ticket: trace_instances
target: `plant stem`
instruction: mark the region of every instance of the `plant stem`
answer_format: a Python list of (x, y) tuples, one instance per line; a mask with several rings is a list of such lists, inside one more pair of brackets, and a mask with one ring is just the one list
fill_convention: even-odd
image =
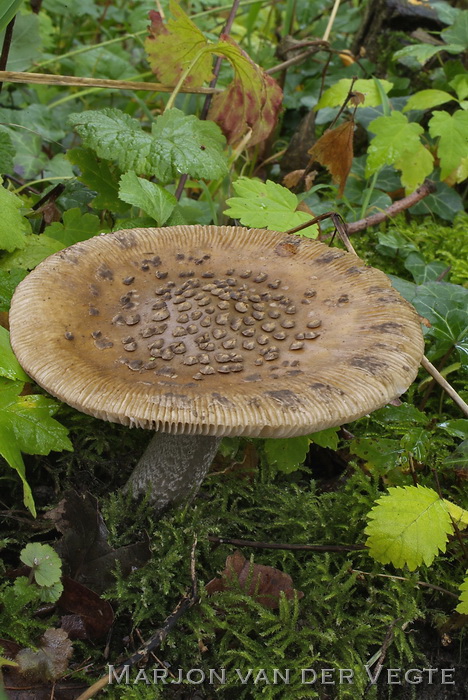
[(266, 549), (291, 550), (296, 551), (312, 551), (325, 552), (332, 551), (336, 552), (355, 551), (361, 551), (366, 549), (365, 545), (324, 545), (302, 544), (286, 544), (262, 542), (247, 540), (222, 537), (208, 536), (208, 541), (219, 544), (231, 544), (236, 546)]
[(424, 356), (421, 361), (422, 366), (437, 382), (461, 409), (464, 414), (468, 417), (468, 405), (440, 373), (434, 365)]
[(151, 440), (146, 450), (137, 464), (124, 489), (132, 492), (134, 497), (147, 494), (157, 513), (161, 512), (169, 505), (189, 500), (195, 496), (216, 454), (221, 438), (201, 435), (176, 435), (158, 432)]
[(198, 61), (202, 58), (204, 54), (212, 50), (211, 46), (207, 46), (200, 49), (187, 67), (182, 73), (176, 85), (172, 90), (170, 97), (167, 103), (164, 112), (172, 108), (173, 108), (175, 100), (178, 94), (182, 91), (182, 87), (184, 82)]
[(364, 200), (361, 209), (361, 219), (364, 219), (372, 194), (374, 190), (377, 179), (380, 172), (379, 168), (374, 174), (371, 181), (370, 187), (367, 188)]
[[(16, 15), (15, 15), (8, 24), (6, 28), (3, 42), (2, 49), (0, 56), (0, 71), (3, 71), (6, 67), (12, 39)], [(4, 82), (0, 82), (0, 92), (2, 91), (3, 83)]]

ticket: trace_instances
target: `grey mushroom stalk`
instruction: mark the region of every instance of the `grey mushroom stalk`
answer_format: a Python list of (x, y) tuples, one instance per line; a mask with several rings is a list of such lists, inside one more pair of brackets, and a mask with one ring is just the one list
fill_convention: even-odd
[[(182, 226), (157, 229), (134, 229), (96, 237), (55, 254), (39, 265), (18, 287), (13, 298), (10, 319), (12, 347), (26, 372), (51, 394), (82, 411), (103, 419), (157, 431), (126, 485), (136, 495), (148, 492), (158, 510), (195, 493), (209, 468), (223, 435), (285, 437), (306, 434), (357, 419), (402, 394), (415, 378), (423, 352), (423, 340), (417, 313), (393, 288), (384, 273), (368, 267), (354, 255), (309, 240), (266, 230), (209, 226)], [(37, 321), (33, 328), (27, 320), (33, 316)], [(39, 339), (44, 352), (36, 353)]]

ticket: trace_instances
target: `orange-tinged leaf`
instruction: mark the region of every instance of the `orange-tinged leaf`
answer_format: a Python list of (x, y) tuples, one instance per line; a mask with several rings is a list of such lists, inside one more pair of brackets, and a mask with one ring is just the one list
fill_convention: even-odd
[(229, 60), (235, 71), (234, 79), (226, 90), (213, 97), (208, 117), (218, 123), (225, 134), (229, 143), (237, 143), (251, 129), (249, 146), (253, 146), (268, 138), (276, 124), (278, 115), (282, 102), (282, 91), (278, 83), (266, 73), (263, 69), (253, 62), (247, 54), (228, 35), (222, 35), (221, 40), (214, 48), (215, 52), (222, 55)]
[(327, 168), (332, 176), (333, 182), (339, 185), (339, 189), (338, 196), (342, 196), (346, 182), (348, 176), (351, 168), (353, 157), (353, 142), (354, 122), (350, 120), (331, 130), (326, 131), (308, 152), (313, 158)]
[[(150, 11), (151, 24), (149, 28), (150, 34), (145, 43), (148, 58), (151, 68), (163, 84), (175, 86), (184, 70), (188, 67), (198, 53), (209, 45), (204, 35), (174, 0), (170, 0), (170, 11), (174, 19), (169, 19), (165, 25), (160, 13), (155, 11)], [(208, 52), (197, 61), (184, 83), (184, 86), (199, 87), (212, 79), (212, 55)]]
[(279, 607), (280, 595), (282, 591), (287, 599), (292, 599), (296, 594), (299, 599), (303, 597), (303, 593), (294, 589), (292, 578), (287, 574), (273, 567), (257, 564), (252, 564), (238, 550), (226, 558), (226, 567), (222, 574), (222, 578), (214, 579), (206, 585), (206, 591), (210, 594), (227, 590), (235, 590), (238, 586), (248, 595), (267, 608), (274, 609)]

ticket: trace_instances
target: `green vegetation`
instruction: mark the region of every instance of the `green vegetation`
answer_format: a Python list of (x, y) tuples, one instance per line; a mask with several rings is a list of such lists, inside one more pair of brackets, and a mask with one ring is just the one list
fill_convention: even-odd
[[(202, 669), (203, 683), (107, 685), (104, 697), (185, 699), (197, 689), (208, 698), (401, 698), (401, 687), (370, 681), (380, 668), (455, 667), (457, 697), (465, 697), (468, 590), (466, 532), (468, 521), (468, 419), (424, 369), (403, 397), (354, 423), (287, 440), (226, 438), (195, 502), (155, 518), (148, 502), (133, 503), (121, 490), (148, 440), (148, 434), (88, 417), (49, 397), (26, 376), (9, 345), (8, 312), (15, 287), (46, 257), (78, 242), (124, 228), (198, 224), (232, 224), (286, 231), (315, 220), (297, 235), (329, 241), (339, 218), (357, 227), (350, 241), (364, 262), (382, 269), (422, 317), (427, 356), (462, 399), (468, 401), (468, 217), (463, 211), (468, 175), (468, 11), (438, 0), (427, 2), (431, 20), (417, 35), (403, 14), (398, 27), (383, 23), (389, 56), (383, 68), (367, 58), (365, 35), (360, 52), (352, 47), (366, 4), (360, 0), (342, 4), (328, 30), (333, 3), (324, 0), (244, 1), (234, 8), (230, 0), (184, 2), (136, 0), (45, 0), (31, 3), (8, 0), (0, 11), (0, 38), (8, 71), (22, 72), (17, 82), (3, 82), (0, 98), (0, 459), (1, 499), (0, 665), (6, 689), (32, 683), (42, 689), (52, 682), (83, 684), (80, 692), (130, 656), (166, 624), (166, 634), (147, 663), (177, 678), (178, 670)], [(354, 682), (325, 685), (303, 682), (300, 669), (351, 669)], [(261, 672), (291, 668), (290, 684), (266, 682)], [(362, 220), (395, 204), (397, 215), (372, 226)], [(226, 682), (209, 682), (209, 669), (226, 670)], [(423, 197), (404, 204), (428, 178), (431, 183)], [(184, 599), (186, 606), (177, 622), (168, 618)], [(152, 82), (144, 90), (123, 81)], [(337, 235), (331, 245), (346, 245)], [(222, 59), (214, 81), (215, 60)]]

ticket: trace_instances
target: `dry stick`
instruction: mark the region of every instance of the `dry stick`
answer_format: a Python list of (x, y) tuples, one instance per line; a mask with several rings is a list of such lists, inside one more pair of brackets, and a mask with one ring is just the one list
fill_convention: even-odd
[[(387, 578), (394, 580), (405, 581), (410, 581), (410, 579), (404, 577), (392, 575), (384, 574), (377, 573), (377, 574), (360, 570), (350, 569), (350, 573), (355, 573), (360, 575), (371, 576), (375, 576)], [(458, 600), (459, 596), (456, 594), (448, 590), (437, 585), (417, 580), (414, 585), (420, 586), (432, 589), (441, 592), (454, 598)]]
[(326, 552), (331, 551), (335, 552), (356, 551), (361, 551), (366, 549), (366, 545), (312, 545), (288, 544), (261, 542), (239, 539), (211, 536), (206, 537), (211, 542), (219, 544), (231, 544), (237, 546), (242, 546), (261, 549), (275, 549), (282, 550), (305, 551), (309, 551)]
[[(164, 621), (162, 625), (156, 632), (151, 639), (147, 642), (134, 654), (126, 660), (117, 666), (119, 670), (126, 666), (132, 666), (140, 662), (154, 649), (160, 646), (176, 623), (183, 614), (199, 600), (195, 566), (195, 551), (197, 543), (197, 539), (195, 538), (192, 546), (190, 560), (190, 568), (192, 585), (190, 590), (183, 596), (174, 610)], [(109, 674), (102, 677), (83, 693), (78, 696), (75, 700), (89, 700), (109, 684)]]
[[(240, 0), (234, 0), (228, 18), (224, 27), (221, 33), (229, 34), (233, 24)], [(210, 83), (210, 89), (214, 91), (217, 83), (222, 61), (222, 56), (218, 56), (213, 69), (213, 77)], [(183, 191), (189, 175), (185, 173), (181, 175), (178, 183), (175, 194), (176, 199), (179, 200)], [(206, 98), (199, 119), (206, 120), (212, 98), (211, 94), (208, 94)]]
[[(103, 79), (47, 74), (32, 73), (0, 70), (0, 81), (18, 83), (68, 86), (109, 88), (118, 89), (139, 90), (163, 92), (171, 93), (174, 89), (173, 87), (157, 83), (137, 81)], [(186, 93), (205, 94), (209, 95), (221, 92), (221, 90), (213, 87), (201, 87), (197, 88), (183, 87), (180, 91)]]
[[(6, 67), (11, 44), (16, 15), (15, 15), (6, 27), (4, 39), (0, 56), (0, 71), (4, 71)], [(0, 82), (0, 93), (3, 86), (3, 82)]]
[(328, 41), (338, 10), (341, 0), (335, 0), (329, 20), (324, 34), (322, 38), (324, 41)]
[(421, 361), (422, 366), (436, 381), (461, 409), (464, 414), (468, 417), (468, 405), (455, 390), (440, 373), (434, 365), (424, 356)]
[[(379, 676), (382, 667), (385, 660), (388, 649), (390, 645), (393, 640), (394, 634), (393, 629), (397, 623), (402, 619), (400, 617), (392, 621), (387, 630), (387, 632), (381, 647), (381, 652), (378, 659), (376, 667), (376, 671), (374, 675), (374, 679)], [(368, 692), (374, 683), (373, 679), (370, 679), (364, 691), (364, 697)], [(409, 622), (406, 622), (402, 627), (403, 630), (408, 626)]]
[(396, 201), (385, 210), (352, 223), (348, 224), (348, 234), (352, 234), (364, 230), (369, 227), (379, 224), (387, 219), (395, 216), (399, 213), (409, 208), (427, 196), (435, 192), (437, 188), (433, 182), (427, 180), (411, 194), (401, 199)]

